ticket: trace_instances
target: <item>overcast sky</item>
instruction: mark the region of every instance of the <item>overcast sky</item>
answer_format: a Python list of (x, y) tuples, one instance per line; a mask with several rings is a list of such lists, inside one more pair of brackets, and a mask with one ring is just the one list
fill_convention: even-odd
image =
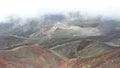
[(100, 15), (109, 16), (120, 17), (120, 0), (0, 0), (0, 20), (1, 20), (10, 15), (17, 15), (23, 17), (29, 17), (34, 16), (45, 13), (50, 12), (59, 12), (66, 11), (64, 12), (69, 11), (81, 11), (81, 13), (89, 15), (97, 15), (95, 14)]

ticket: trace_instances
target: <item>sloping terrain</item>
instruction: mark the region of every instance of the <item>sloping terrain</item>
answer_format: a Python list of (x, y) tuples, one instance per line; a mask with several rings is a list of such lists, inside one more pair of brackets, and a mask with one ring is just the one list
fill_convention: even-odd
[(72, 64), (74, 65), (69, 68), (120, 68), (120, 48), (118, 49), (117, 49), (108, 53), (106, 53), (100, 56), (96, 57), (89, 58), (85, 59), (77, 59), (73, 61), (75, 62), (76, 60), (76, 63)]
[(90, 44), (81, 50), (78, 50), (78, 53), (79, 57), (84, 58), (95, 57), (101, 55), (105, 53), (107, 53), (115, 49), (117, 49), (117, 48), (109, 45), (103, 42), (94, 42)]
[(1, 24), (0, 27), (0, 68), (116, 68), (120, 68), (119, 62), (120, 58), (119, 59), (120, 48), (119, 50), (120, 44), (120, 26), (119, 21), (115, 20), (110, 20), (90, 19), (85, 19), (81, 20), (81, 18), (62, 18), (59, 14), (57, 19), (55, 15), (46, 17), (41, 17), (41, 19), (37, 18), (24, 20), (25, 24), (24, 25), (16, 24), (14, 23), (19, 21), (8, 21), (12, 23), (12, 24), (7, 23), (5, 24)]
[(32, 34), (31, 37), (35, 37), (40, 35), (43, 34), (44, 34), (50, 37), (59, 38), (64, 38), (64, 37), (68, 38), (74, 36), (72, 37), (77, 36), (83, 37), (92, 36), (101, 35), (100, 31), (96, 28), (88, 27), (83, 27), (85, 28), (78, 26), (71, 25), (64, 23), (59, 22), (57, 23), (51, 25), (53, 26), (50, 26), (47, 30), (43, 29), (42, 31), (38, 31), (38, 32)]
[(61, 65), (63, 61), (64, 60), (62, 60), (58, 57), (57, 57), (51, 53), (46, 51), (42, 49), (37, 46), (33, 45), (35, 46), (23, 46), (15, 48), (11, 50), (1, 50), (0, 53), (0, 68), (65, 68), (60, 66), (63, 66)]
[(6, 49), (10, 49), (8, 48), (13, 47), (20, 43), (21, 43), (27, 39), (25, 37), (21, 37), (14, 35), (0, 35), (0, 50)]
[(119, 68), (120, 66), (120, 48), (104, 54), (96, 57), (86, 58), (83, 59), (81, 58), (64, 59), (60, 58), (57, 56), (45, 50), (40, 48), (40, 47), (33, 45), (35, 46), (31, 45), (33, 46), (22, 46), (15, 48), (11, 50), (1, 50), (0, 53), (0, 68)]
[(98, 56), (111, 51), (118, 48), (119, 47), (115, 47), (104, 42), (97, 42), (89, 41), (85, 41), (81, 40), (83, 41), (74, 41), (65, 43), (61, 45), (56, 46), (49, 49), (53, 52), (55, 52), (61, 55), (62, 57), (73, 58), (77, 57), (86, 58)]
[[(114, 40), (114, 41), (120, 38), (119, 36), (119, 32), (115, 33), (117, 34), (111, 34), (100, 36), (92, 36), (84, 38), (75, 37), (68, 40), (68, 39), (67, 37), (67, 41), (64, 39), (60, 39), (65, 42), (61, 42), (60, 40), (55, 40), (54, 38), (54, 42), (52, 42), (53, 41), (48, 41), (52, 43), (49, 43), (49, 45), (52, 45), (53, 44), (53, 47), (49, 48), (53, 50), (52, 51), (56, 52), (60, 54), (65, 57), (71, 58), (79, 56), (80, 57), (84, 58), (89, 57), (93, 57), (98, 56), (105, 53), (109, 52), (115, 49), (119, 48), (119, 47), (118, 45), (113, 43), (112, 40)], [(55, 43), (55, 44), (53, 43), (55, 42), (59, 42), (60, 43)], [(116, 41), (116, 42), (120, 42), (118, 41), (120, 40)]]

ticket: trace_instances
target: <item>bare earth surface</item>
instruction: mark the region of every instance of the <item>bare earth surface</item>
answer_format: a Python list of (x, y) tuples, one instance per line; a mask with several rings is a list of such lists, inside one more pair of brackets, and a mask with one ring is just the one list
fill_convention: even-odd
[(48, 51), (40, 48), (41, 47), (35, 46), (20, 46), (22, 47), (18, 47), (11, 50), (1, 50), (0, 53), (0, 68), (120, 68), (120, 49), (117, 49), (108, 53), (102, 55), (97, 57), (88, 58), (84, 59), (79, 58), (67, 59), (62, 59), (60, 58)]
[(11, 50), (1, 51), (0, 52), (0, 68), (59, 68), (61, 66), (62, 66), (61, 68), (65, 68), (61, 64), (62, 62), (62, 60), (54, 55), (49, 53), (49, 52), (46, 51), (36, 46), (22, 46)]

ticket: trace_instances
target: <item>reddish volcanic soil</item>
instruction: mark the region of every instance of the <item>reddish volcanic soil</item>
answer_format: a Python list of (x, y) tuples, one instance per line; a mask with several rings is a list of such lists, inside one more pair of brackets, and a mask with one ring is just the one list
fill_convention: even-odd
[(78, 58), (68, 59), (62, 59), (58, 57), (50, 52), (40, 48), (41, 47), (35, 46), (23, 46), (10, 50), (4, 50), (0, 51), (0, 68), (120, 68), (120, 49), (117, 49), (113, 51), (97, 57), (82, 59)]
[(11, 50), (1, 51), (0, 52), (0, 68), (58, 68), (62, 67), (60, 68), (65, 68), (64, 63), (63, 65), (63, 60), (62, 60), (54, 55), (36, 46), (22, 46)]

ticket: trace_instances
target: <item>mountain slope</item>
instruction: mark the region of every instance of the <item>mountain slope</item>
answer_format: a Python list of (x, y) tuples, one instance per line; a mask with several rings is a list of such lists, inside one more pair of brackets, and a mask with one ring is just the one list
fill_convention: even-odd
[(27, 39), (24, 37), (22, 37), (14, 35), (0, 35), (0, 50), (7, 49), (9, 49), (11, 47), (17, 46), (17, 44), (21, 43)]
[(15, 48), (11, 50), (1, 50), (0, 53), (0, 68), (119, 68), (120, 66), (120, 48), (110, 52), (104, 54), (96, 57), (86, 58), (83, 59), (81, 58), (64, 59), (60, 58), (53, 54), (43, 49), (39, 48), (40, 47), (33, 45), (35, 46), (22, 46)]
[(62, 60), (58, 57), (57, 57), (54, 55), (42, 49), (37, 46), (33, 45), (35, 46), (22, 46), (15, 48), (11, 50), (4, 50), (0, 51), (0, 68), (59, 68), (62, 62)]
[[(85, 59), (78, 59), (74, 60), (74, 62), (77, 62), (73, 64), (74, 65), (69, 68), (120, 68), (120, 48), (118, 49), (117, 49), (108, 53), (106, 53), (100, 56), (96, 57), (89, 58)], [(72, 61), (72, 62), (73, 62), (73, 61)]]

